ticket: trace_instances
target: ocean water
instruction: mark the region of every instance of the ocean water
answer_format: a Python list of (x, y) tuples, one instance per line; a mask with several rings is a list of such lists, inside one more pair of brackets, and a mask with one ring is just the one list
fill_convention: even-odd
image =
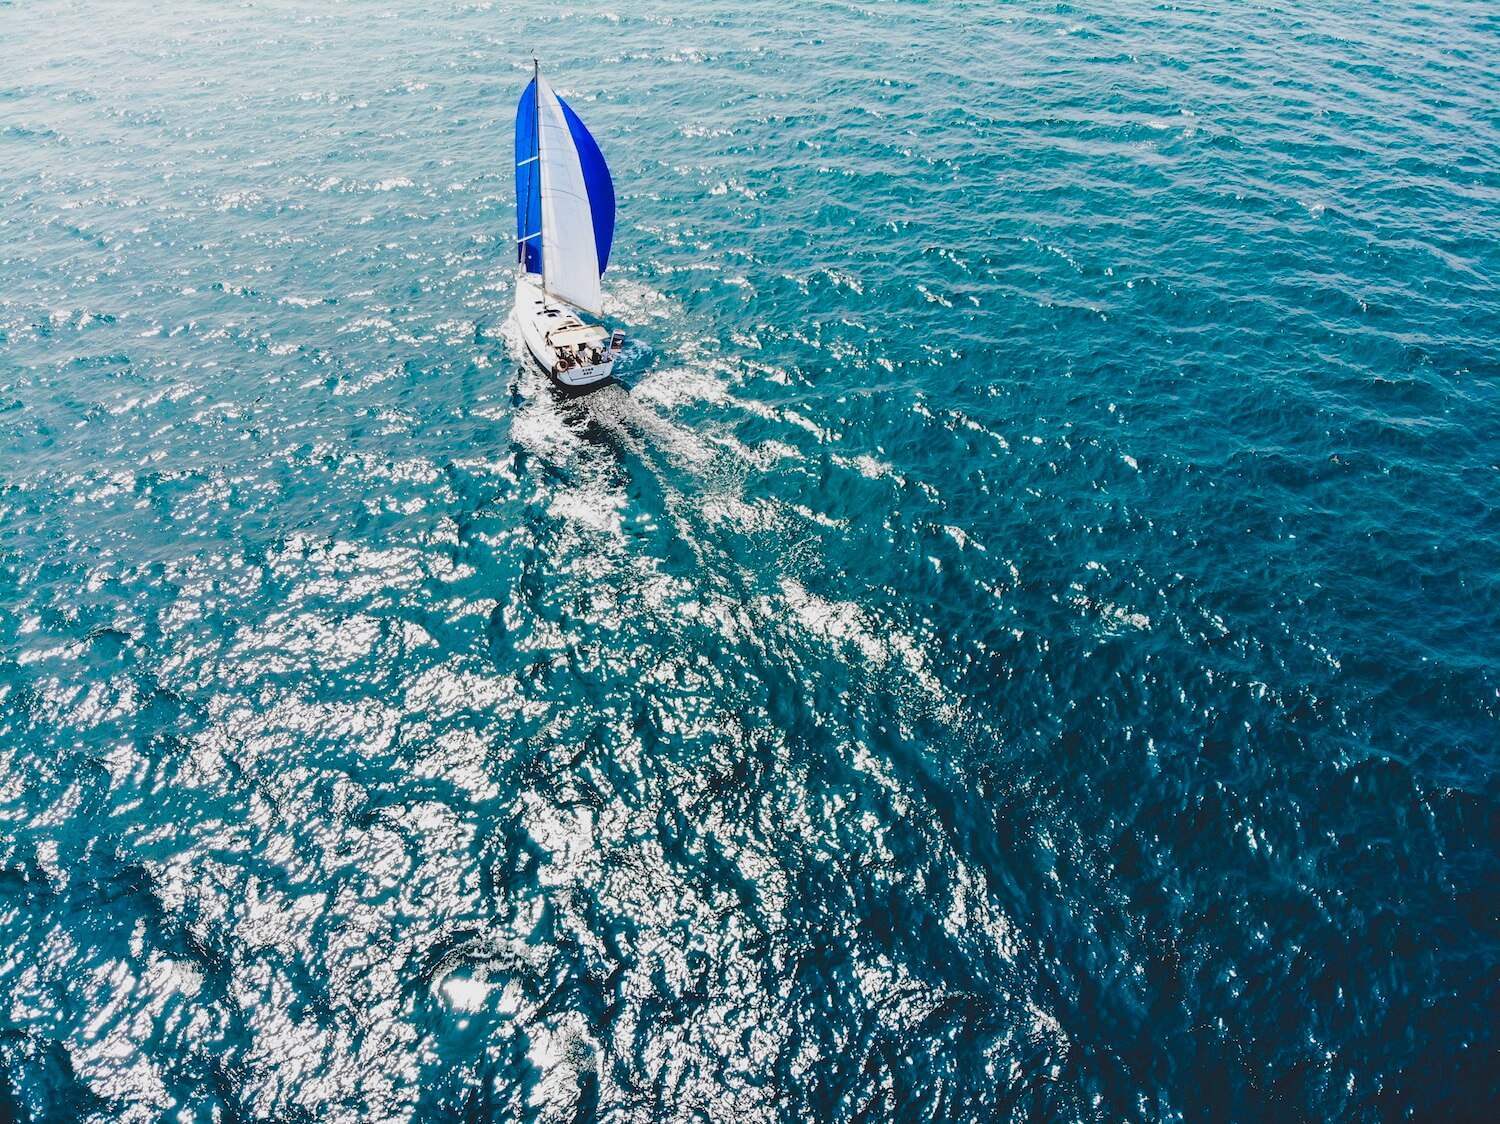
[[(0, 1120), (389, 1121), (1376, 1120), (1478, 1117), (1496, 1097), (1500, 964), (1500, 10), (1492, 2), (1163, 5), (1142, 2), (601, 4), (0, 3)], [(620, 192), (607, 312), (631, 332), (622, 387), (563, 403), (524, 365), (508, 320), (513, 228), (510, 118), (534, 51), (601, 140)]]

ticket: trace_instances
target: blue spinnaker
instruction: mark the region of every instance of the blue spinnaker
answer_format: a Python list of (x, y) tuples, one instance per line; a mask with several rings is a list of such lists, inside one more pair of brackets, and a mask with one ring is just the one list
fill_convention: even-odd
[(616, 199), (611, 175), (599, 146), (578, 116), (565, 101), (559, 98), (569, 129), (577, 150), (591, 209), (600, 276), (606, 270), (615, 226)]

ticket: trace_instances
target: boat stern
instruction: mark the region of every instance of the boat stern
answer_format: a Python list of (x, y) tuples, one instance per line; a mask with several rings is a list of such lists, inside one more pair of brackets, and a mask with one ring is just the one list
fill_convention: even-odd
[(547, 299), (537, 275), (523, 274), (518, 278), (515, 301), (515, 317), (527, 350), (559, 387), (575, 392), (610, 380), (623, 345), (624, 332), (617, 330), (612, 334), (604, 327), (587, 324), (569, 307)]

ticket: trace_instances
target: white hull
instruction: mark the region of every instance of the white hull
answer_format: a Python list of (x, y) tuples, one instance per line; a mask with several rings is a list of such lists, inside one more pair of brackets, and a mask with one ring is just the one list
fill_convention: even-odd
[(584, 389), (611, 379), (619, 350), (610, 348), (608, 334), (604, 329), (586, 325), (571, 308), (555, 300), (544, 299), (539, 275), (527, 273), (517, 277), (514, 316), (527, 350), (558, 385), (568, 389)]

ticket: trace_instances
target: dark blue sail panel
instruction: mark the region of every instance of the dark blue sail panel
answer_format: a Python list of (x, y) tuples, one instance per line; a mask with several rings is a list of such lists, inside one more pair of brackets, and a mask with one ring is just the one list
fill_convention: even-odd
[(598, 145), (581, 120), (566, 102), (558, 98), (579, 157), (592, 215), (600, 276), (605, 271), (610, 253), (615, 225), (616, 200), (611, 175)]
[(517, 239), (523, 250), (522, 261), (527, 272), (540, 273), (542, 268), (541, 211), (541, 189), (535, 80), (525, 88), (517, 107), (515, 144), (517, 216)]

